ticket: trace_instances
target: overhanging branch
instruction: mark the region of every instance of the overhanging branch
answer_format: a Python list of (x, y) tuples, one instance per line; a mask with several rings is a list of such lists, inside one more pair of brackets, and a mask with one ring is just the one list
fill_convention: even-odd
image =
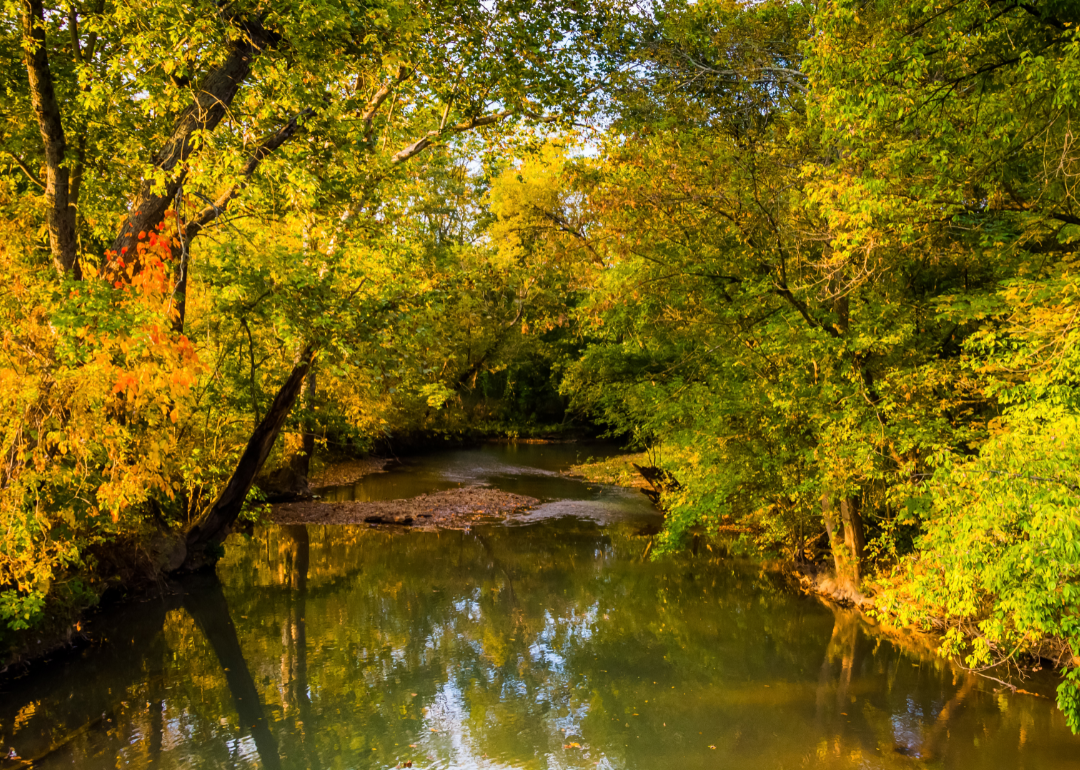
[[(130, 253), (128, 260), (135, 260), (139, 232), (151, 232), (159, 224), (186, 176), (186, 161), (195, 148), (195, 137), (200, 134), (212, 132), (224, 117), (241, 85), (250, 74), (253, 61), (260, 53), (280, 41), (278, 34), (264, 28), (259, 18), (233, 20), (243, 33), (231, 42), (224, 62), (205, 77), (199, 86), (193, 103), (179, 115), (167, 140), (150, 161), (156, 170), (166, 172), (168, 179), (162, 191), (155, 184), (151, 175), (143, 179), (129, 211), (129, 216), (113, 245), (115, 255)], [(127, 280), (124, 270), (111, 269), (107, 273), (111, 279)]]
[(254, 151), (240, 171), (237, 181), (224, 190), (213, 203), (207, 205), (184, 226), (184, 241), (189, 242), (200, 233), (203, 228), (224, 213), (230, 202), (240, 194), (246, 187), (261, 161), (294, 136), (299, 127), (300, 119), (312, 115), (312, 108), (307, 108), (292, 118), (273, 135), (267, 139)]

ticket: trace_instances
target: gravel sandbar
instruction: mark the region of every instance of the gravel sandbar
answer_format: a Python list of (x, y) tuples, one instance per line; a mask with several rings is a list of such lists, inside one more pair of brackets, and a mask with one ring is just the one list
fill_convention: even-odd
[(405, 499), (365, 502), (303, 502), (274, 505), (270, 518), (277, 523), (346, 524), (360, 524), (431, 529), (466, 529), (477, 523), (502, 519), (511, 514), (521, 512), (538, 505), (540, 501), (535, 498), (510, 493), (488, 487), (470, 486), (421, 495)]

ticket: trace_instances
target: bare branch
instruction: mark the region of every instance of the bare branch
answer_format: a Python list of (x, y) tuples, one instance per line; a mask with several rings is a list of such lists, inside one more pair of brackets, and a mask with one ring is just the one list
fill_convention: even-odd
[(364, 142), (370, 141), (373, 133), (373, 120), (378, 110), (393, 91), (395, 86), (401, 83), (411, 75), (411, 71), (401, 67), (398, 71), (395, 81), (381, 86), (367, 103), (361, 118), (364, 124)]
[(736, 79), (741, 76), (748, 79), (759, 78), (764, 74), (776, 76), (802, 93), (806, 93), (806, 89), (803, 84), (794, 80), (794, 78), (809, 78), (806, 74), (798, 70), (774, 65), (770, 65), (746, 68), (742, 71), (733, 68), (721, 69), (699, 62), (684, 52), (680, 51), (680, 55), (695, 69), (701, 73)]
[(389, 161), (393, 164), (400, 164), (410, 159), (431, 145), (437, 139), (443, 135), (461, 133), (500, 122), (506, 118), (516, 114), (525, 114), (543, 121), (553, 121), (558, 118), (551, 116), (541, 116), (525, 111), (517, 111), (509, 110), (482, 116), (474, 117), (451, 126), (445, 126), (439, 129), (430, 131), (424, 136), (412, 144), (397, 152)]

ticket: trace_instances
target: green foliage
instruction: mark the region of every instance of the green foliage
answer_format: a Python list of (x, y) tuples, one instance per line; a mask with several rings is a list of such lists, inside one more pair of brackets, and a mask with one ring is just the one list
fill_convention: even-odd
[[(667, 515), (660, 551), (682, 548), (691, 532), (735, 534), (755, 549), (819, 561), (831, 553), (838, 576), (855, 590), (874, 587), (873, 575), (895, 574), (878, 589), (905, 597), (887, 605), (907, 618), (946, 618), (953, 629), (946, 652), (975, 638), (971, 663), (985, 666), (1051, 643), (1076, 651), (1070, 596), (1076, 567), (1073, 432), (1076, 413), (1075, 257), (1080, 211), (1072, 186), (1078, 160), (1071, 134), (1076, 115), (1078, 32), (1068, 8), (1001, 7), (980, 3), (864, 3), (841, 0), (812, 7), (796, 2), (667, 4), (634, 23), (613, 126), (599, 149), (600, 160), (575, 174), (576, 230), (605, 268), (576, 309), (585, 349), (567, 368), (562, 390), (576, 407), (651, 450), (678, 482), (662, 498)], [(522, 183), (521, 196), (542, 199)]]
[[(968, 666), (988, 666), (1036, 647), (1043, 639), (1061, 639), (1070, 658), (1080, 646), (1080, 619), (1076, 611), (1080, 597), (1080, 443), (1080, 417), (1059, 410), (1017, 413), (970, 458), (943, 454), (930, 485), (934, 501), (916, 544), (917, 550), (884, 584), (877, 611), (928, 627), (934, 619), (947, 624), (943, 653), (962, 655)], [(1075, 693), (1070, 695), (1072, 684), (1063, 684), (1061, 705), (1076, 729)]]
[(21, 593), (12, 589), (0, 593), (0, 617), (7, 628), (15, 631), (27, 629), (38, 623), (44, 614), (45, 604), (45, 592), (41, 590), (33, 590)]

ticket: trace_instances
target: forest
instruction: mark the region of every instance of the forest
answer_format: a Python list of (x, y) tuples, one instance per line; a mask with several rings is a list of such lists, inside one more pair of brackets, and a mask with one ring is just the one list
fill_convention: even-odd
[(836, 594), (864, 603), (878, 620), (935, 632), (942, 654), (975, 671), (1045, 659), (1062, 673), (1056, 699), (1074, 731), (1080, 730), (1080, 126), (1080, 9), (1072, 0), (427, 0), (154, 0), (6, 0), (0, 20), (0, 637), (6, 656), (26, 634), (67, 627), (108, 590), (213, 566), (235, 522), (262, 516), (266, 475), (305, 479), (324, 458), (471, 441), (603, 435), (647, 456), (661, 478), (664, 524), (649, 558), (675, 558), (697, 537), (740, 555), (774, 558), (828, 572)]

